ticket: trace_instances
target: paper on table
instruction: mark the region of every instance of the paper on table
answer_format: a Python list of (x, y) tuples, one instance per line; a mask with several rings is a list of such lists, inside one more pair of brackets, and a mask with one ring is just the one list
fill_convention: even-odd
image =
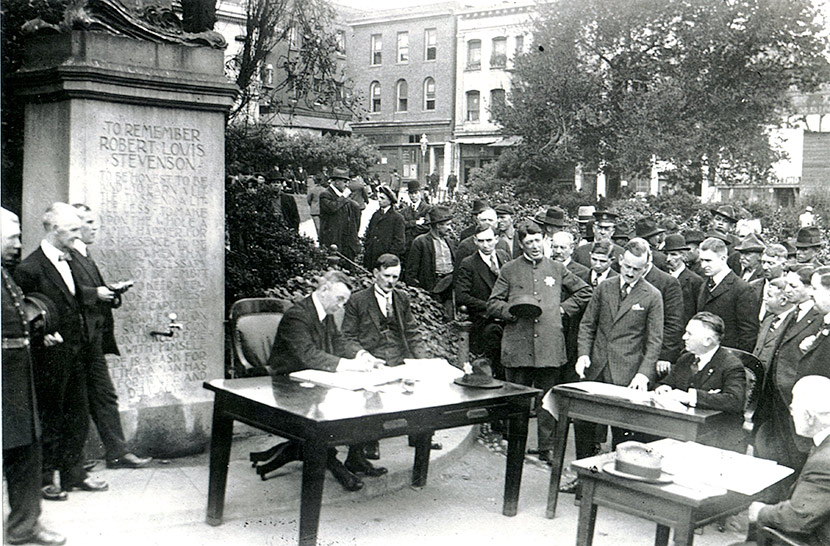
[(449, 364), (445, 359), (436, 358), (434, 359), (405, 359), (405, 364), (393, 367), (384, 366), (369, 372), (330, 372), (311, 369), (303, 370), (289, 374), (290, 378), (299, 381), (306, 381), (325, 386), (341, 388), (351, 390), (370, 389), (377, 386), (403, 379), (412, 379), (420, 381), (443, 379), (450, 381), (454, 377), (464, 373)]

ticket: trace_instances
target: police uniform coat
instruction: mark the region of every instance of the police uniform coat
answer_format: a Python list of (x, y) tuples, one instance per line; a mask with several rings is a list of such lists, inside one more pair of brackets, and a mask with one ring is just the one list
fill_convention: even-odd
[[(505, 265), (502, 269), (488, 301), (488, 314), (506, 321), (502, 341), (501, 363), (506, 368), (531, 367), (560, 367), (566, 364), (566, 350), (562, 319), (562, 312), (569, 317), (578, 315), (584, 308), (591, 296), (591, 288), (563, 265), (547, 258), (534, 262), (523, 255)], [(516, 318), (508, 310), (519, 296), (532, 296), (543, 311), (538, 318)]]

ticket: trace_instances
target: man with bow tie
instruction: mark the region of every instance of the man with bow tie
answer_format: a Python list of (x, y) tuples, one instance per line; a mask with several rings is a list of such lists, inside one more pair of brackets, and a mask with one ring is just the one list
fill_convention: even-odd
[[(67, 203), (55, 203), (48, 208), (43, 217), (43, 223), (46, 233), (39, 247), (22, 261), (15, 271), (14, 278), (24, 293), (42, 293), (56, 305), (59, 318), (58, 332), (63, 339), (63, 343), (33, 351), (34, 379), (43, 431), (44, 498), (48, 500), (65, 500), (68, 492), (75, 488), (87, 491), (104, 491), (108, 489), (108, 483), (89, 476), (83, 466), (83, 450), (88, 430), (89, 416), (86, 382), (86, 369), (82, 355), (89, 342), (79, 284), (77, 266), (71, 258), (75, 241), (80, 237), (82, 224), (74, 208)], [(50, 481), (55, 470), (60, 472), (60, 487)]]
[(667, 376), (661, 380), (655, 390), (658, 395), (667, 397), (690, 407), (719, 410), (729, 415), (729, 423), (712, 438), (703, 438), (702, 443), (743, 453), (746, 448), (742, 428), (746, 381), (744, 367), (738, 358), (721, 347), (720, 342), (725, 328), (721, 318), (709, 312), (701, 312), (694, 315), (686, 326), (683, 336), (686, 351), (678, 359)]

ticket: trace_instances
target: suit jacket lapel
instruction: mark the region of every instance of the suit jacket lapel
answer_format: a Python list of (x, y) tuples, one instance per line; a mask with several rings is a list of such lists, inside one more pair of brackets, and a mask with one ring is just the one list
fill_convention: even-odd
[(474, 262), (475, 270), (483, 280), (488, 287), (492, 290), (493, 286), (495, 282), (494, 276), (488, 265), (483, 261), (479, 253), (477, 251), (474, 256)]
[(618, 309), (614, 320), (615, 322), (619, 321), (633, 306), (641, 301), (644, 289), (642, 284), (645, 280), (641, 278), (631, 289), (627, 297), (623, 300), (620, 299), (621, 294), (619, 282), (616, 285), (617, 300), (619, 303)]
[(716, 298), (730, 289), (733, 283), (736, 276), (733, 272), (729, 272), (725, 277), (709, 294), (709, 301)]
[[(40, 249), (37, 251), (41, 252), (40, 261), (42, 270), (47, 278), (59, 288), (69, 302), (74, 304), (76, 301), (75, 297), (69, 290), (69, 289), (60, 273), (42, 251)], [(76, 293), (78, 289), (76, 285)]]
[(801, 321), (796, 321), (798, 310), (794, 309), (790, 312), (793, 322), (789, 328), (784, 331), (784, 339), (781, 341), (787, 341), (796, 336), (811, 325), (816, 319), (815, 309), (814, 308), (808, 311)]
[(374, 286), (372, 286), (372, 291), (370, 292), (368, 301), (366, 302), (367, 306), (367, 310), (371, 320), (379, 332), (383, 330), (380, 319), (381, 313), (382, 313), (379, 307), (379, 303), (375, 297)]

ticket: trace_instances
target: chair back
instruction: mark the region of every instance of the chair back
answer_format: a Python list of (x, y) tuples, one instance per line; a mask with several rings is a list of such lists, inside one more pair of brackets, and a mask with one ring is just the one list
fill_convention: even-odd
[(236, 301), (232, 306), (229, 315), (229, 319), (233, 344), (233, 367), (236, 377), (268, 375), (267, 365), (277, 332), (278, 327), (284, 313), (291, 305), (289, 301), (273, 298), (247, 298)]
[(757, 405), (764, 379), (765, 369), (759, 359), (753, 355), (745, 351), (734, 348), (724, 348), (730, 353), (737, 357), (742, 363), (744, 367), (746, 375), (746, 388), (744, 412), (744, 422), (743, 427), (745, 431), (751, 433), (753, 428), (753, 418)]

